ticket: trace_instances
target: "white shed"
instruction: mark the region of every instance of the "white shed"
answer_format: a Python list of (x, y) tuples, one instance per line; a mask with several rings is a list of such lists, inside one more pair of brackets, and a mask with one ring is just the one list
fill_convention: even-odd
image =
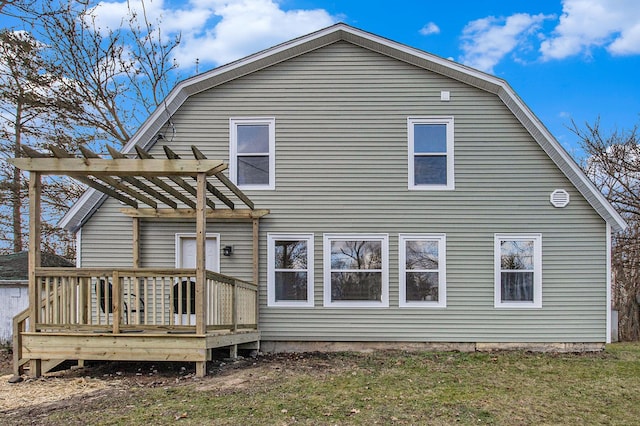
[[(21, 252), (19, 253), (10, 254), (0, 256), (0, 346), (10, 345), (12, 340), (12, 318), (28, 307), (28, 259), (27, 252)], [(43, 266), (59, 267), (72, 267), (74, 264), (63, 258), (54, 254), (42, 253), (42, 262)]]

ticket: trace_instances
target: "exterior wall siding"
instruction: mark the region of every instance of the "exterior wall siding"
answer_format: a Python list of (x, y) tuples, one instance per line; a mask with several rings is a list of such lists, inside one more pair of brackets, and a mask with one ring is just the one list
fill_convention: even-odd
[[(606, 333), (606, 224), (555, 165), (497, 96), (342, 41), (190, 97), (172, 118), (175, 134), (167, 127), (163, 131), (174, 152), (190, 157), (190, 145), (196, 145), (209, 157), (229, 161), (229, 117), (274, 117), (276, 122), (276, 189), (272, 191), (246, 191), (257, 207), (270, 209), (271, 213), (260, 221), (260, 325), (263, 340), (463, 342), (605, 342)], [(323, 233), (385, 233), (389, 235), (389, 308), (323, 308)], [(494, 309), (493, 233), (541, 233), (543, 252), (543, 309)], [(446, 233), (447, 243), (447, 308), (398, 308), (398, 237), (399, 233)], [(315, 233), (315, 308), (267, 307), (266, 296), (266, 233)], [(407, 116), (453, 116), (455, 120), (455, 191), (408, 191), (407, 186)], [(130, 220), (117, 214), (118, 203), (109, 199), (82, 229), (83, 266), (131, 265)], [(174, 233), (194, 231), (194, 224), (171, 222), (143, 222), (142, 266), (174, 266)], [(247, 223), (213, 223), (207, 230), (221, 234), (221, 245), (234, 245), (234, 256), (222, 259), (221, 272), (251, 280), (251, 226)], [(558, 210), (549, 203), (549, 194), (560, 187), (570, 192), (571, 204)], [(440, 101), (440, 90), (451, 91), (451, 101)], [(163, 155), (159, 143), (151, 151)]]

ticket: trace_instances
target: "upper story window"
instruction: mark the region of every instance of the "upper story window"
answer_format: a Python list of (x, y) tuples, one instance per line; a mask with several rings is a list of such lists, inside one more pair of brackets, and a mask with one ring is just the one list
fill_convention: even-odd
[(388, 307), (388, 236), (384, 234), (325, 234), (324, 239), (324, 306), (333, 307)]
[(507, 234), (495, 234), (494, 258), (495, 266), (495, 308), (542, 308), (542, 236), (538, 234), (527, 235)]
[(231, 118), (230, 123), (230, 178), (240, 189), (275, 189), (275, 118)]
[(418, 117), (416, 118), (408, 118), (408, 166), (409, 190), (454, 190), (454, 117)]
[(399, 307), (446, 307), (446, 302), (446, 238), (444, 234), (428, 235), (413, 235), (399, 234), (399, 284)]
[(267, 284), (268, 306), (309, 307), (314, 307), (313, 290), (314, 271), (313, 264), (313, 234), (268, 234), (268, 280)]

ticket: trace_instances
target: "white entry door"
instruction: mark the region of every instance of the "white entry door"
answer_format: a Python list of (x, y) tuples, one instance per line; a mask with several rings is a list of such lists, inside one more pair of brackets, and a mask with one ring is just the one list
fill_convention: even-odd
[[(176, 267), (192, 269), (196, 267), (196, 239), (195, 234), (176, 234)], [(217, 234), (207, 234), (206, 239), (206, 248), (205, 259), (206, 269), (219, 273), (219, 239)], [(186, 314), (178, 315), (176, 310), (174, 313), (174, 324), (179, 325), (195, 325), (195, 318), (193, 305), (193, 301), (187, 302), (185, 293), (187, 283), (183, 282), (175, 285), (184, 285), (182, 289), (184, 301), (180, 301), (183, 305), (180, 312), (188, 312), (187, 309), (191, 309), (191, 315)], [(187, 308), (188, 303), (191, 307)], [(191, 297), (195, 297), (194, 293)]]
[[(196, 238), (194, 234), (176, 234), (176, 268), (196, 268)], [(217, 235), (207, 234), (206, 241), (206, 269), (216, 272), (219, 272), (219, 245)]]

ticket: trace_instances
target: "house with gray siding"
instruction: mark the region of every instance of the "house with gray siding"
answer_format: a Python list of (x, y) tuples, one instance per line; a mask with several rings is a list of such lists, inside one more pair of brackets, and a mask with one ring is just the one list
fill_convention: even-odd
[[(183, 158), (190, 157), (193, 145), (207, 157), (228, 163), (227, 177), (269, 215), (261, 218), (257, 235), (258, 322), (263, 350), (341, 349), (371, 347), (426, 347), (452, 343), (464, 347), (516, 347), (597, 348), (608, 342), (611, 318), (610, 235), (626, 224), (513, 89), (502, 79), (344, 24), (337, 24), (180, 82), (122, 150), (132, 156), (138, 146), (158, 158), (165, 156), (165, 146)], [(77, 234), (78, 265), (84, 268), (132, 267), (132, 225), (120, 202), (90, 188), (64, 218), (61, 225)], [(146, 216), (139, 224), (139, 267), (146, 268), (193, 267), (195, 238), (193, 220), (164, 221)], [(221, 220), (207, 222), (207, 269), (253, 281), (252, 226)]]

